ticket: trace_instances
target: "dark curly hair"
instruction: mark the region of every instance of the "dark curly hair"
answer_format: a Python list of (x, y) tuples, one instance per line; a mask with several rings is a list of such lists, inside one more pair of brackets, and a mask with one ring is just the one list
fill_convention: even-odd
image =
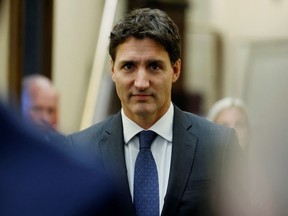
[(148, 37), (160, 43), (165, 49), (168, 53), (170, 58), (171, 63), (174, 64), (181, 56), (181, 39), (179, 33), (178, 28), (175, 24), (169, 17), (166, 13), (158, 9), (143, 8), (137, 9), (129, 13), (115, 25), (110, 35), (109, 53), (113, 61), (115, 61), (117, 47), (131, 37), (134, 37), (138, 39), (142, 39)]

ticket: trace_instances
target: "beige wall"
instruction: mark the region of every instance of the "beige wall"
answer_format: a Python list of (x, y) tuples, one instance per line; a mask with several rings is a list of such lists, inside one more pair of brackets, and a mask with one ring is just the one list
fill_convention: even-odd
[[(71, 133), (79, 130), (89, 81), (91, 73), (96, 46), (105, 0), (73, 0), (63, 0), (59, 1), (54, 1), (54, 28), (53, 43), (53, 79), (61, 94), (60, 124), (61, 130), (65, 133)], [(123, 13), (125, 6), (125, 0), (119, 0), (118, 4), (116, 17), (119, 18)]]
[(213, 2), (212, 9), (213, 18), (212, 22), (221, 30), (230, 36), (236, 35), (234, 36), (263, 37), (280, 37), (285, 36), (286, 38), (288, 34), (288, 30), (286, 27), (288, 24), (288, 2), (281, 0), (256, 0), (252, 1), (246, 0), (241, 1), (237, 0), (218, 0)]
[(9, 11), (10, 1), (8, 0), (3, 0), (1, 1), (0, 2), (0, 97), (2, 98), (6, 97), (8, 89), (8, 58), (9, 38)]
[(225, 48), (225, 57), (224, 68), (225, 80), (224, 95), (233, 95), (242, 96), (245, 85), (243, 76), (244, 68), (243, 68), (246, 61), (245, 51), (250, 48), (250, 45), (259, 42), (267, 41), (267, 42), (285, 39), (288, 38), (288, 2), (279, 0), (262, 0), (252, 1), (246, 0), (242, 1), (234, 0), (222, 0), (223, 2), (221, 8), (214, 0), (213, 10), (215, 27), (226, 37)]
[[(281, 0), (217, 0), (213, 1), (207, 0), (189, 0), (191, 6), (187, 12), (187, 45), (190, 51), (187, 54), (189, 61), (186, 61), (186, 68), (191, 68), (195, 70), (187, 74), (186, 85), (189, 90), (203, 93), (206, 96), (204, 106), (204, 110), (207, 110), (210, 106), (217, 98), (213, 97), (213, 91), (217, 91), (214, 84), (215, 78), (210, 76), (215, 72), (215, 60), (215, 47), (213, 35), (219, 34), (223, 41), (223, 68), (222, 72), (224, 81), (222, 96), (235, 96), (242, 97), (245, 86), (245, 80), (244, 76), (245, 70), (249, 61), (249, 52), (251, 44), (261, 41), (266, 41), (270, 42), (288, 38), (288, 2)], [(210, 78), (204, 79), (205, 76)]]
[(87, 85), (90, 75), (99, 27), (101, 19), (104, 1), (102, 0), (84, 0), (86, 1), (78, 0), (73, 1), (69, 0), (63, 0), (59, 1), (54, 1), (54, 9), (53, 62), (53, 79), (61, 94), (60, 103), (60, 124), (61, 130), (65, 133), (73, 132), (78, 130), (81, 119), (82, 112), (86, 91)]

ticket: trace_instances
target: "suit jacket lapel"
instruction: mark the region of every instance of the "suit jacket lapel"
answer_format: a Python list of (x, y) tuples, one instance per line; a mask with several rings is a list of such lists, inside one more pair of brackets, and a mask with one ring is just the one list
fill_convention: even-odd
[(116, 178), (119, 187), (121, 199), (125, 209), (125, 215), (134, 215), (134, 208), (130, 192), (127, 174), (127, 170), (125, 161), (124, 146), (123, 128), (122, 124), (122, 120), (120, 112), (114, 116), (107, 125), (108, 126), (104, 128), (104, 132), (100, 142), (100, 149), (104, 166), (108, 169), (111, 174)]
[(181, 199), (185, 190), (186, 184), (190, 175), (192, 168), (197, 146), (198, 138), (194, 135), (192, 135), (191, 131), (192, 125), (190, 120), (189, 122), (181, 110), (176, 107), (175, 108), (174, 114), (173, 133), (172, 150), (171, 165), (168, 186), (163, 209), (161, 215), (176, 215), (176, 212), (180, 204)]

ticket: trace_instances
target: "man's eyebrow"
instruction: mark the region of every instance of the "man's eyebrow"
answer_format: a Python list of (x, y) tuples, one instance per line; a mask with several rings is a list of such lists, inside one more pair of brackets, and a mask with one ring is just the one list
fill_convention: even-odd
[(119, 63), (121, 65), (129, 63), (136, 63), (136, 61), (134, 60), (120, 60)]
[(162, 64), (165, 62), (163, 60), (155, 59), (150, 59), (152, 60), (148, 60), (147, 63), (149, 64), (153, 63)]
[[(156, 64), (154, 63), (162, 65), (165, 64), (165, 61), (158, 59), (149, 59), (145, 61), (145, 64), (149, 65), (150, 64)], [(133, 59), (127, 60), (124, 59), (119, 61), (119, 65), (132, 64), (137, 64), (138, 61), (136, 60), (131, 60)]]

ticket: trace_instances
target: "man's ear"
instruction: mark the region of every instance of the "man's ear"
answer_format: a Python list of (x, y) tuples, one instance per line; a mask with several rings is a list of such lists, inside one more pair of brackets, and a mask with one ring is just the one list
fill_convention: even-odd
[(179, 59), (174, 63), (173, 68), (173, 74), (172, 81), (173, 83), (177, 81), (180, 75), (181, 69), (181, 60)]
[(110, 56), (110, 62), (112, 77), (113, 82), (114, 80), (114, 74), (115, 76), (114, 71), (114, 62)]

